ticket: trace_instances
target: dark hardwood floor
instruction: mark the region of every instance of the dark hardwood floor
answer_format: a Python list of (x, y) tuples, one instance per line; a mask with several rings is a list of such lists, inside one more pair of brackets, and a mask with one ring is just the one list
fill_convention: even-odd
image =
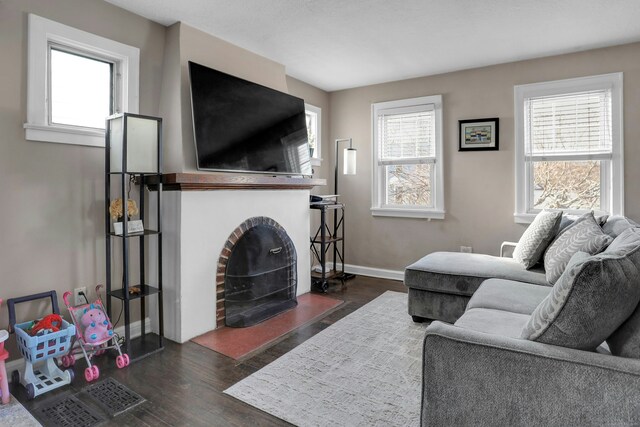
[[(112, 426), (281, 426), (289, 424), (224, 394), (225, 389), (265, 366), (340, 319), (354, 311), (388, 290), (407, 292), (402, 282), (359, 276), (347, 282), (344, 288), (338, 283), (331, 285), (327, 295), (346, 301), (340, 307), (325, 317), (316, 322), (295, 330), (278, 343), (246, 360), (237, 361), (190, 342), (180, 345), (167, 340), (163, 351), (131, 364), (128, 368), (116, 370), (114, 360), (98, 360), (101, 371), (101, 378), (110, 376), (144, 397), (147, 401), (123, 414), (111, 419), (103, 425)], [(84, 360), (79, 360), (76, 369), (76, 378), (72, 386), (43, 395), (32, 401), (26, 401), (26, 394), (22, 387), (11, 392), (28, 408), (35, 408), (49, 400), (67, 394), (75, 394), (88, 384), (83, 378)]]

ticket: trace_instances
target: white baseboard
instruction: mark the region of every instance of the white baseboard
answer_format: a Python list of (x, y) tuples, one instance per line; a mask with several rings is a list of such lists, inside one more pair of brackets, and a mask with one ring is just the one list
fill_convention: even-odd
[[(24, 371), (25, 361), (22, 357), (18, 359), (12, 360), (6, 363), (6, 370), (10, 379), (11, 373), (15, 370)], [(136, 321), (130, 323), (130, 337), (133, 338), (139, 337), (141, 334), (141, 321)], [(115, 329), (115, 333), (123, 337), (124, 335), (124, 326), (120, 326)], [(151, 321), (148, 316), (145, 320), (145, 328), (147, 331), (151, 331)]]
[[(349, 264), (345, 264), (345, 272), (353, 274), (386, 279), (394, 280), (403, 281), (404, 277), (404, 272), (402, 271), (383, 269), (378, 268), (354, 265)], [(313, 266), (313, 271), (318, 271), (315, 269), (320, 267), (320, 264), (318, 264)], [(327, 270), (333, 267), (332, 263), (327, 263)], [(336, 268), (340, 269), (342, 265), (338, 263)]]

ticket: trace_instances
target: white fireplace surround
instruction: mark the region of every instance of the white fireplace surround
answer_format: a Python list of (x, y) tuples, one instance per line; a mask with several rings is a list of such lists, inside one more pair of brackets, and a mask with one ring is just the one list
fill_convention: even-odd
[(216, 328), (216, 274), (218, 258), (230, 234), (247, 218), (261, 216), (272, 218), (283, 227), (293, 241), (297, 254), (297, 295), (310, 292), (309, 205), (309, 189), (293, 189), (288, 190), (220, 190), (198, 191), (164, 191), (162, 204), (163, 256), (164, 334), (166, 338), (181, 343)]

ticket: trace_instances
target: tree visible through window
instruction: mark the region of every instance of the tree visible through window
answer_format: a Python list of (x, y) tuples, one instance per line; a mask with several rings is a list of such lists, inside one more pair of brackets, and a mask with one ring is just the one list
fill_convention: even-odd
[(552, 162), (542, 161), (533, 163), (534, 173), (534, 209), (602, 210), (600, 193), (601, 179), (601, 172), (600, 161), (560, 161)]
[(386, 166), (387, 182), (386, 205), (409, 206), (421, 206), (433, 208), (432, 185), (433, 164), (417, 164), (415, 165), (400, 165)]

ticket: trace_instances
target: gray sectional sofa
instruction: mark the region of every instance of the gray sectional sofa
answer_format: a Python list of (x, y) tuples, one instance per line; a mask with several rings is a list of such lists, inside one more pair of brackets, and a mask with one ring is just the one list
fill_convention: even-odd
[(549, 284), (542, 265), (528, 270), (512, 258), (487, 255), (439, 252), (428, 255), (405, 269), (405, 283), (409, 290), (409, 312), (416, 321), (434, 320), (426, 330), (423, 359), (422, 425), (640, 425), (640, 257), (640, 230), (635, 223), (623, 217), (613, 217), (601, 226), (609, 245), (602, 253), (592, 255), (582, 252), (574, 254), (555, 286)]

